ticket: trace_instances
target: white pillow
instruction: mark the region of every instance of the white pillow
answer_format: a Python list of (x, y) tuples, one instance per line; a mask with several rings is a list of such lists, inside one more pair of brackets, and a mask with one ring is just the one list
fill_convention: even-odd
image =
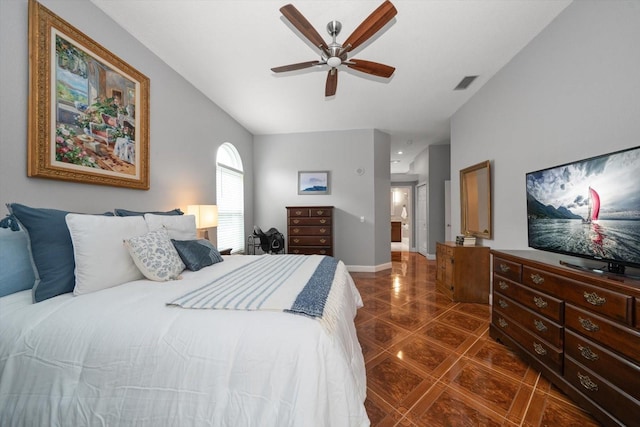
[(180, 273), (186, 268), (177, 251), (173, 245), (165, 228), (158, 229), (160, 230), (151, 231), (144, 235), (133, 237), (123, 241), (136, 265), (147, 279), (158, 281), (163, 281), (179, 279)]
[(143, 214), (149, 230), (150, 231), (155, 231), (164, 227), (167, 229), (170, 239), (179, 240), (193, 240), (197, 238), (196, 224), (194, 215), (162, 215), (148, 214)]
[(144, 277), (131, 258), (128, 251), (123, 244), (123, 240), (136, 236), (142, 235), (148, 232), (145, 220), (141, 216), (120, 217), (74, 214), (67, 214), (65, 218), (72, 239), (75, 262), (75, 280), (74, 295), (80, 295), (119, 285), (131, 281), (138, 280)]

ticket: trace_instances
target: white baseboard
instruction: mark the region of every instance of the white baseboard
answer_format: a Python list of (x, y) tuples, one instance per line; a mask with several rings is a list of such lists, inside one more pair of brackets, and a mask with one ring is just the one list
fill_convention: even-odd
[(352, 265), (348, 265), (347, 268), (349, 272), (376, 272), (392, 268), (392, 264), (393, 263), (389, 262), (388, 263), (382, 264), (375, 266), (366, 266)]

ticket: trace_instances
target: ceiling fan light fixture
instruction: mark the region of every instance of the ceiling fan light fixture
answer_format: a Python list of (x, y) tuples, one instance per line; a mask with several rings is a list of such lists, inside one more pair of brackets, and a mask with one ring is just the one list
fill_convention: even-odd
[(333, 56), (327, 59), (327, 65), (328, 65), (333, 68), (335, 68), (342, 64), (342, 60), (338, 57), (337, 56)]

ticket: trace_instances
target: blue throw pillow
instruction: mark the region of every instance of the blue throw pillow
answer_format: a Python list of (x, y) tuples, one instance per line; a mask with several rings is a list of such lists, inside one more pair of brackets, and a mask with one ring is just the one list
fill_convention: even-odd
[(197, 271), (207, 266), (224, 261), (218, 250), (207, 239), (191, 240), (171, 240), (184, 264), (190, 271)]
[(33, 288), (35, 278), (28, 247), (28, 240), (25, 231), (13, 231), (9, 229), (0, 228), (0, 266), (2, 266), (0, 273), (0, 297), (24, 290)]
[[(39, 302), (74, 290), (75, 283), (74, 271), (75, 267), (73, 247), (69, 231), (66, 224), (65, 217), (69, 212), (55, 209), (33, 208), (16, 203), (6, 204), (10, 212), (19, 222), (23, 230), (27, 233), (32, 264), (34, 268), (35, 279), (32, 290), (33, 302)], [(111, 212), (104, 214), (114, 216)]]
[(165, 215), (183, 215), (184, 213), (178, 208), (169, 211), (163, 212), (147, 212), (133, 211), (122, 209), (115, 208), (114, 211), (116, 216), (144, 216), (144, 214)]

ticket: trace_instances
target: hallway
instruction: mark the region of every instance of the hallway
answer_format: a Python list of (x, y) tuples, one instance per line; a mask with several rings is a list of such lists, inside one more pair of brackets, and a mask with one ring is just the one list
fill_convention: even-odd
[(435, 290), (435, 263), (416, 253), (392, 252), (392, 269), (376, 273), (351, 273), (365, 303), (356, 316), (356, 326), (366, 363), (368, 387), (366, 405), (372, 426), (571, 426), (590, 427), (599, 425), (558, 390), (504, 346), (489, 337), (490, 306), (482, 304), (453, 303)]

